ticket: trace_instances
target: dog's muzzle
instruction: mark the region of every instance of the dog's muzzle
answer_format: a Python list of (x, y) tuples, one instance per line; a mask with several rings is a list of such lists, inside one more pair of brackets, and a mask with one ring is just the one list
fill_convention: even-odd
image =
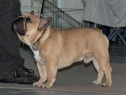
[(24, 25), (23, 24), (24, 18), (23, 17), (19, 17), (19, 18), (15, 20), (12, 24), (12, 31), (13, 31), (17, 33), (22, 36), (26, 35), (25, 34)]

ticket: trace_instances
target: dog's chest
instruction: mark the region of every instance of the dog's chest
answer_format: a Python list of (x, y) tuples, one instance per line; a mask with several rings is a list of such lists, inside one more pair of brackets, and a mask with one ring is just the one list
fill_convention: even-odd
[(46, 64), (45, 63), (41, 58), (39, 54), (39, 50), (34, 49), (34, 47), (32, 46), (30, 47), (34, 54), (34, 56), (35, 60), (42, 64)]

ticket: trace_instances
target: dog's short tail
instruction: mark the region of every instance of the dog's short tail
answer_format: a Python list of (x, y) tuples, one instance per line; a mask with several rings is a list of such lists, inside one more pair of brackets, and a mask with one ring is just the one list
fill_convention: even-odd
[(100, 32), (101, 34), (102, 32), (103, 31), (98, 28), (95, 29)]

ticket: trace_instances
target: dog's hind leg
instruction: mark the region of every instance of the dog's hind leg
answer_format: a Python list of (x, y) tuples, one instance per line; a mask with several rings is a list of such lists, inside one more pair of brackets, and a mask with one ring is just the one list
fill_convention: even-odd
[(104, 73), (101, 69), (95, 57), (94, 56), (92, 60), (94, 65), (94, 66), (98, 74), (97, 79), (92, 82), (92, 84), (96, 84), (97, 85), (101, 84), (101, 82), (104, 76)]
[[(98, 74), (99, 74), (98, 77), (101, 77), (99, 78), (100, 81), (102, 78), (104, 73), (106, 78), (106, 82), (105, 83), (103, 83), (103, 86), (111, 87), (112, 84), (111, 73), (112, 73), (112, 69), (109, 62), (109, 54), (108, 51), (105, 51), (105, 50), (104, 51), (102, 50), (100, 51), (100, 49), (99, 49), (99, 54), (97, 53), (95, 54), (95, 57), (98, 62), (99, 65), (96, 65), (100, 67), (95, 67), (99, 69)], [(99, 74), (100, 71), (100, 74)], [(100, 69), (99, 69), (100, 68)]]
[(107, 62), (106, 68), (103, 67), (106, 65), (102, 65), (101, 68), (105, 74), (106, 78), (106, 82), (102, 84), (103, 87), (108, 86), (106, 87), (111, 87), (112, 83), (112, 77), (111, 72), (112, 74), (112, 69), (109, 62)]

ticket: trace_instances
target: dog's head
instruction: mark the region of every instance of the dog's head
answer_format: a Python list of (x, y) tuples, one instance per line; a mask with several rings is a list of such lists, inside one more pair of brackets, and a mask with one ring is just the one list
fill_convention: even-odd
[(33, 44), (35, 39), (41, 35), (42, 35), (45, 30), (50, 24), (52, 20), (52, 19), (51, 17), (43, 18), (38, 18), (40, 17), (33, 15), (35, 14), (29, 13), (25, 13), (23, 14), (16, 19), (12, 24), (12, 30), (18, 35), (19, 39), (25, 43), (30, 46), (31, 45)]

